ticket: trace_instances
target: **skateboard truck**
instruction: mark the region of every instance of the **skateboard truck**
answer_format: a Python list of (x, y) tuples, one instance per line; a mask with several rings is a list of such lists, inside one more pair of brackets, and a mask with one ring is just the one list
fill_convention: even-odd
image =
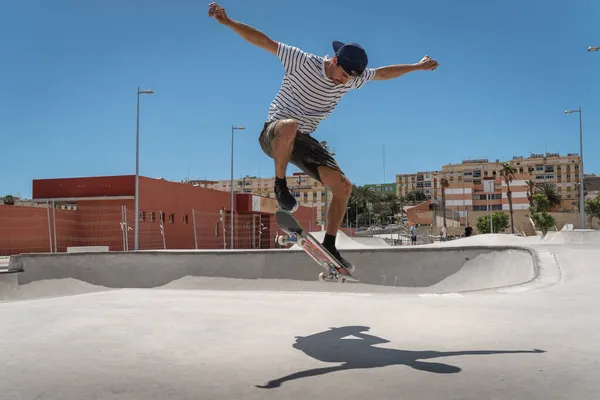
[(281, 235), (277, 236), (276, 241), (276, 243), (282, 246), (284, 246), (290, 243), (294, 243), (298, 245), (300, 248), (304, 249), (305, 243), (306, 245), (306, 240), (297, 233), (296, 232), (292, 232), (289, 237), (284, 236), (286, 235)]

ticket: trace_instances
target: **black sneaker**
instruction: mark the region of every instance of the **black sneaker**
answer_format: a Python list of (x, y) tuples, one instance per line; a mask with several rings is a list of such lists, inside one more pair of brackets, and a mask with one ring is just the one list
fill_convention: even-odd
[(295, 198), (291, 194), (285, 183), (276, 183), (274, 189), (276, 200), (277, 198), (278, 204), (280, 209), (293, 213), (297, 210), (299, 206)]
[(339, 262), (351, 273), (353, 273), (356, 267), (347, 260), (342, 257), (338, 250), (334, 247), (328, 246), (323, 243), (322, 244)]

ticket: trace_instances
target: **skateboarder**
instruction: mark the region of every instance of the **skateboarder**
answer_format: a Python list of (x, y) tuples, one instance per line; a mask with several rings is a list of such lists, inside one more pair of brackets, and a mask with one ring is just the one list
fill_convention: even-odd
[(292, 212), (298, 208), (297, 202), (288, 189), (286, 179), (287, 164), (291, 163), (330, 189), (333, 195), (326, 219), (326, 232), (322, 245), (352, 272), (355, 267), (341, 256), (335, 245), (336, 234), (343, 219), (352, 189), (352, 184), (346, 177), (331, 154), (315, 139), (311, 136), (321, 121), (328, 117), (344, 95), (353, 89), (357, 89), (370, 80), (386, 80), (396, 78), (410, 72), (422, 70), (434, 70), (439, 64), (426, 55), (418, 63), (393, 65), (377, 68), (367, 68), (368, 58), (364, 49), (356, 43), (333, 42), (334, 57), (330, 58), (307, 53), (300, 49), (274, 40), (258, 30), (241, 22), (229, 18), (224, 8), (216, 3), (210, 3), (208, 15), (234, 31), (245, 40), (277, 56), (283, 64), (285, 74), (280, 89), (270, 106), (267, 118), (259, 137), (261, 149), (275, 162), (275, 181), (274, 190), (280, 208)]

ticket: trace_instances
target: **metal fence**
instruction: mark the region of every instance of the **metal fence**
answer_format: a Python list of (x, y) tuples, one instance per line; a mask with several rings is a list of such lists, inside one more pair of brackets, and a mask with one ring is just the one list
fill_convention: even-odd
[[(412, 236), (410, 232), (410, 227), (403, 225), (389, 225), (384, 228), (376, 226), (368, 227), (357, 232), (355, 236), (363, 237), (378, 238), (393, 246), (405, 246), (430, 244), (441, 240), (441, 227), (423, 226), (416, 227), (417, 231), (417, 239), (415, 243), (412, 242)], [(457, 239), (461, 237), (456, 228), (449, 228), (447, 234), (448, 241)], [(457, 228), (463, 231), (464, 228)]]
[[(84, 205), (62, 208), (54, 207), (51, 202), (45, 207), (0, 206), (0, 256), (23, 253), (49, 253), (73, 251), (84, 248), (96, 248), (114, 251), (135, 251), (135, 211), (125, 205), (90, 206)], [(227, 210), (213, 211), (204, 211), (192, 209), (181, 214), (175, 214), (164, 210), (159, 209), (142, 212), (139, 217), (138, 250), (175, 249), (267, 249), (276, 247), (275, 236), (282, 233), (271, 214), (233, 214), (233, 243), (231, 239), (231, 216)], [(298, 221), (310, 231), (318, 230), (314, 220)]]

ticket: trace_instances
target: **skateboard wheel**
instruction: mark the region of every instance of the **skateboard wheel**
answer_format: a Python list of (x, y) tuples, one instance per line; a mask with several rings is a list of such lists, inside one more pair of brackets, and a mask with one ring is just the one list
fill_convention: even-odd
[(278, 236), (277, 241), (278, 244), (284, 246), (287, 244), (287, 239), (283, 236)]
[(322, 271), (318, 276), (318, 280), (321, 282), (324, 282), (325, 280), (325, 275)]
[(338, 278), (338, 282), (341, 283), (346, 283), (347, 279), (346, 277), (341, 276), (339, 277)]
[(297, 242), (297, 243), (300, 248), (304, 248), (305, 244), (306, 244), (306, 240), (304, 238), (300, 238)]

